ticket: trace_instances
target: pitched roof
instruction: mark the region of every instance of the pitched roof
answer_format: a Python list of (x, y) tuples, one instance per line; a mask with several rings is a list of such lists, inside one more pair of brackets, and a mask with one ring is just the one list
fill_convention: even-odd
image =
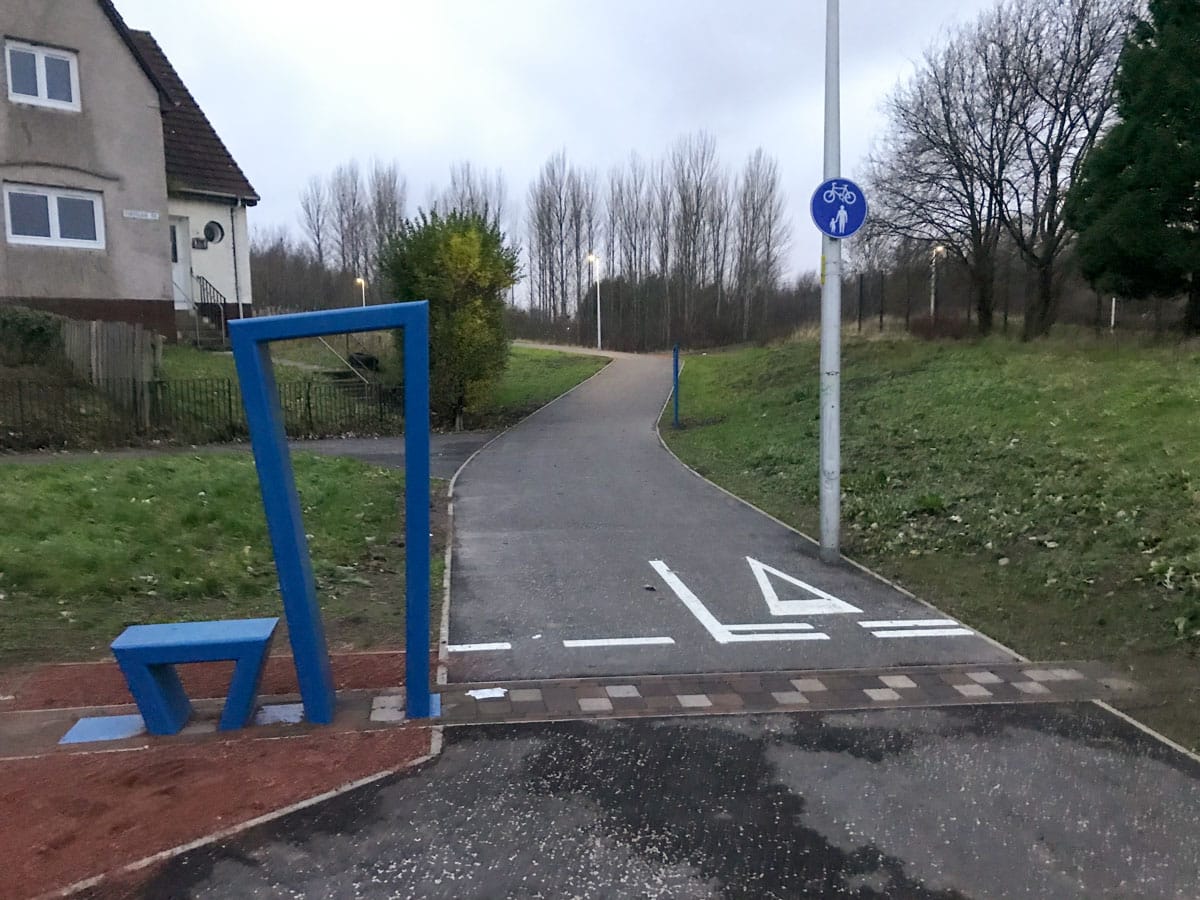
[(162, 114), (168, 192), (239, 200), (249, 205), (255, 204), (260, 198), (196, 102), (151, 34), (143, 31), (127, 30), (139, 60), (153, 73), (152, 80), (163, 86), (165, 101), (162, 105)]
[(139, 49), (135, 44), (130, 30), (117, 10), (110, 0), (98, 0), (100, 7), (110, 21), (120, 37), (129, 49), (140, 67), (166, 101), (172, 100), (171, 96), (157, 75), (143, 57)]

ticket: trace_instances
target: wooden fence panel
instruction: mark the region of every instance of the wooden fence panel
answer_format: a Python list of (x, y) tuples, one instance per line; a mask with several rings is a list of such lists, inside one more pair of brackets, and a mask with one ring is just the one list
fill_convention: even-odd
[(151, 422), (150, 384), (156, 379), (161, 362), (163, 338), (139, 325), (116, 322), (84, 321), (70, 320), (64, 323), (64, 351), (70, 366), (77, 376), (101, 390), (119, 407), (130, 411), (143, 429), (149, 429)]

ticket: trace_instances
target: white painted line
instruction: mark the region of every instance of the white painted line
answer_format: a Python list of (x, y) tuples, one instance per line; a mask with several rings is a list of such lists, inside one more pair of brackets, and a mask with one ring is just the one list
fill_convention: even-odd
[(925, 628), (917, 629), (900, 629), (884, 631), (872, 631), (873, 636), (880, 638), (915, 637), (971, 636), (976, 633), (966, 628), (949, 628), (945, 629)]
[(619, 638), (603, 639), (563, 640), (563, 646), (569, 648), (625, 646), (664, 645), (672, 645), (676, 642), (671, 637), (646, 637), (644, 638)]
[(925, 620), (898, 620), (864, 621), (857, 622), (861, 626), (869, 629), (876, 628), (901, 628), (924, 627), (955, 626), (959, 624), (955, 619), (927, 619)]
[(730, 631), (735, 632), (760, 631), (768, 631), (773, 632), (793, 630), (796, 631), (808, 631), (814, 629), (813, 625), (806, 623), (767, 623), (763, 624), (737, 624), (724, 626)]
[(660, 560), (651, 560), (649, 564), (659, 575), (718, 643), (728, 643), (732, 637), (729, 632), (665, 563)]
[[(817, 632), (786, 632), (736, 634), (716, 618), (699, 599), (662, 560), (650, 560), (650, 564), (688, 609), (705, 628), (717, 643), (794, 641), (815, 640), (829, 640), (828, 635)], [(785, 627), (789, 625), (781, 625), (776, 627)]]
[(827, 634), (819, 632), (783, 632), (739, 634), (730, 634), (730, 642), (761, 642), (784, 641), (814, 641), (831, 639)]
[[(818, 588), (753, 558), (745, 557), (754, 575), (770, 611), (774, 616), (793, 615), (803, 616), (858, 613), (863, 611)], [(781, 601), (768, 577), (768, 573), (813, 595), (811, 599)]]
[(511, 643), (505, 642), (496, 642), (494, 643), (481, 643), (467, 644), (449, 645), (448, 649), (450, 653), (511, 650)]

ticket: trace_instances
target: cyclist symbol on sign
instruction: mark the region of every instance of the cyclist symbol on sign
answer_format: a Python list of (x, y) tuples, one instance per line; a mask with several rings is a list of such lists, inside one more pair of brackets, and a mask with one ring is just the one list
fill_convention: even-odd
[(847, 205), (853, 205), (858, 199), (857, 194), (846, 184), (834, 182), (830, 188), (823, 193), (822, 198), (825, 203), (831, 203), (838, 199)]
[(814, 222), (825, 235), (836, 240), (844, 239), (858, 232), (866, 220), (868, 203), (863, 191), (852, 180), (841, 178), (828, 180), (817, 187), (812, 196), (811, 209)]

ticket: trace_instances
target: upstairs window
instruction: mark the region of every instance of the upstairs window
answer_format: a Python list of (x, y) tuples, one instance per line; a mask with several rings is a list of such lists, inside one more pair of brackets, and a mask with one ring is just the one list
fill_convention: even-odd
[(73, 52), (8, 40), (5, 45), (9, 99), (14, 102), (67, 110), (80, 111), (77, 56)]
[(102, 196), (98, 193), (6, 183), (3, 188), (7, 239), (9, 243), (87, 249), (103, 249), (105, 245), (103, 206)]

